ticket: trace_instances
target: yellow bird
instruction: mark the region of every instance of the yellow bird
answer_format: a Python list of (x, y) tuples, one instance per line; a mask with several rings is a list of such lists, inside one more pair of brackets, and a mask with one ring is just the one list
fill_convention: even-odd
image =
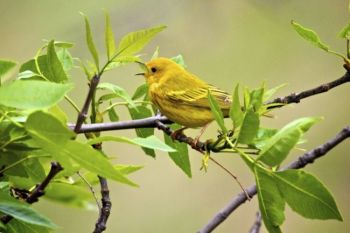
[(228, 116), (231, 103), (231, 98), (228, 93), (203, 81), (193, 74), (187, 71), (181, 66), (170, 59), (166, 58), (156, 58), (143, 65), (145, 73), (138, 74), (144, 76), (149, 87), (149, 97), (152, 102), (160, 111), (164, 115), (168, 118), (168, 119), (185, 127), (174, 132), (176, 134), (182, 132), (184, 129), (189, 128), (203, 127), (200, 134), (196, 139), (196, 142), (209, 123), (214, 120), (210, 107), (208, 99), (208, 91), (216, 99), (225, 117)]

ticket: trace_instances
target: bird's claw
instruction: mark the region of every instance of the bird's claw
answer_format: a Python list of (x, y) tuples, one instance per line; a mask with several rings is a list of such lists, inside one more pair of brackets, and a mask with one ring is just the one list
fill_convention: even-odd
[(174, 132), (170, 134), (171, 139), (174, 141), (178, 139), (180, 135), (183, 135), (183, 131), (187, 128), (181, 128), (174, 131)]

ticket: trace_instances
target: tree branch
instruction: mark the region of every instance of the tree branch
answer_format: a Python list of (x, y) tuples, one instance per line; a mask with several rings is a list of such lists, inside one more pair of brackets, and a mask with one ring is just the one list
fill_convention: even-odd
[[(173, 132), (166, 124), (173, 123), (164, 116), (156, 116), (138, 120), (123, 121), (106, 123), (88, 124), (82, 124), (87, 115), (89, 103), (91, 103), (92, 95), (90, 86), (90, 91), (80, 115), (79, 116), (76, 124), (69, 124), (67, 125), (77, 133), (83, 133), (103, 131), (142, 128), (152, 128), (156, 127), (169, 135)], [(326, 92), (336, 87), (345, 83), (350, 82), (350, 74), (348, 70), (343, 76), (331, 82), (326, 83), (314, 88), (298, 93), (292, 93), (284, 97), (277, 98), (264, 104), (276, 104), (280, 103), (284, 105), (274, 105), (269, 107), (270, 109), (284, 106), (286, 104), (299, 103), (302, 99)], [(347, 132), (344, 134), (339, 133), (339, 142), (335, 139), (310, 152), (305, 154), (287, 168), (300, 168), (312, 162), (317, 158), (323, 155), (339, 143), (349, 136), (349, 127), (343, 129)], [(210, 232), (218, 226), (222, 222), (239, 206), (247, 200), (246, 196), (243, 192), (239, 194), (222, 210), (199, 232), (201, 233)], [(194, 149), (201, 152), (205, 150), (210, 150), (216, 148), (207, 148), (209, 144), (198, 141), (195, 146), (193, 143), (194, 139), (182, 134), (178, 134), (176, 140), (189, 144)], [(248, 195), (252, 197), (256, 194), (256, 186), (254, 185), (246, 189)], [(98, 84), (98, 79), (96, 85)]]
[[(344, 140), (350, 137), (350, 126), (347, 126), (340, 131), (334, 138), (314, 149), (308, 152), (301, 156), (296, 160), (288, 165), (282, 168), (281, 170), (292, 169), (299, 169), (304, 167), (309, 164), (313, 163), (316, 159), (320, 158)], [(221, 210), (197, 233), (207, 233), (211, 232), (227, 218), (230, 214), (247, 200), (247, 198), (244, 192), (241, 192), (235, 197)], [(256, 185), (252, 185), (246, 189), (246, 190), (250, 197), (253, 197), (257, 192)]]
[[(159, 121), (165, 124), (168, 124), (173, 123), (164, 116), (157, 116), (159, 115), (137, 120), (133, 120), (114, 122), (101, 123), (89, 124), (83, 124), (79, 130), (75, 133), (85, 133), (103, 131), (121, 130), (124, 129), (146, 128), (153, 128), (157, 127), (156, 122), (157, 121)], [(74, 129), (76, 124), (69, 123), (68, 126), (69, 128)]]
[(101, 196), (102, 196), (101, 200), (102, 204), (102, 209), (101, 207), (99, 217), (95, 225), (95, 229), (93, 233), (99, 233), (103, 232), (106, 228), (106, 224), (108, 220), (111, 210), (112, 205), (109, 194), (109, 190), (107, 180), (104, 178), (99, 176), (99, 180), (101, 188)]
[[(348, 70), (343, 76), (333, 81), (326, 83), (314, 88), (298, 93), (292, 93), (289, 95), (284, 97), (280, 97), (266, 103), (267, 104), (274, 104), (279, 103), (283, 104), (298, 103), (303, 99), (308, 97), (326, 92), (333, 88), (334, 88), (345, 83), (350, 82), (350, 74)], [(278, 105), (276, 106), (272, 106), (269, 108), (274, 108), (284, 106), (282, 105)]]
[(85, 101), (82, 109), (79, 113), (76, 123), (74, 127), (74, 132), (79, 132), (81, 127), (87, 116), (89, 108), (90, 105), (94, 95), (100, 79), (99, 76), (100, 75), (94, 75), (89, 84), (90, 85), (88, 94)]
[[(152, 128), (157, 127), (159, 128), (156, 122), (160, 122), (164, 124), (168, 124), (173, 123), (164, 116), (153, 116), (155, 117), (144, 118), (146, 119), (124, 121), (104, 123), (88, 124), (84, 124), (79, 126), (71, 123), (67, 125), (77, 133), (83, 133), (103, 131), (120, 130), (126, 129), (145, 128)], [(285, 104), (298, 103), (303, 99), (322, 93), (326, 92), (340, 85), (350, 82), (350, 73), (346, 72), (343, 76), (331, 82), (323, 84), (315, 88), (310, 89), (299, 93), (292, 93), (289, 95), (282, 97), (280, 97), (266, 103), (264, 104), (276, 104), (281, 103)], [(271, 108), (269, 109), (285, 106), (283, 105), (276, 105), (268, 107)], [(187, 143), (185, 138), (181, 139)]]
[[(63, 170), (62, 166), (59, 163), (55, 162), (51, 162), (51, 168), (48, 174), (42, 182), (38, 185), (36, 187), (25, 200), (27, 203), (31, 204), (38, 201), (39, 197), (43, 196), (44, 195), (44, 191), (47, 186), (51, 181), (57, 174), (58, 173)], [(5, 224), (9, 222), (13, 217), (9, 215), (5, 215), (0, 218), (0, 221)]]
[(256, 218), (254, 223), (250, 230), (249, 229), (249, 233), (258, 233), (260, 232), (261, 224), (262, 219), (260, 211), (259, 210), (256, 214)]
[[(99, 211), (99, 216), (94, 229), (93, 233), (99, 233), (103, 232), (106, 228), (106, 224), (111, 211), (111, 207), (112, 205), (110, 200), (108, 184), (107, 179), (100, 176), (98, 176), (101, 188), (101, 197), (102, 207)], [(98, 85), (100, 80), (100, 73), (93, 76), (90, 82), (89, 91), (82, 109), (79, 114), (77, 120), (76, 124), (70, 126), (74, 131), (76, 133), (82, 133), (81, 127), (87, 116), (89, 108), (91, 103), (93, 104), (92, 108), (92, 117), (95, 121), (95, 117), (94, 101), (94, 96)], [(93, 144), (93, 148), (97, 150), (102, 150), (102, 144)], [(97, 130), (93, 132), (101, 131), (102, 130)]]
[[(101, 190), (101, 199), (102, 207), (99, 211), (99, 217), (95, 225), (95, 229), (94, 229), (93, 233), (100, 233), (104, 231), (106, 229), (106, 225), (110, 214), (112, 205), (109, 194), (109, 190), (108, 186), (107, 179), (104, 178), (100, 176), (98, 176), (100, 184)], [(93, 147), (97, 150), (102, 150), (102, 145), (100, 144), (94, 144)]]

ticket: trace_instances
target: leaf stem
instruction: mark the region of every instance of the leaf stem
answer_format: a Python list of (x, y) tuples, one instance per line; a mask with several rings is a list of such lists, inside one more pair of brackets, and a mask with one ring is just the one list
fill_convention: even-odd
[(88, 187), (90, 190), (95, 200), (95, 201), (100, 213), (101, 213), (101, 206), (99, 202), (95, 191), (93, 187), (92, 186), (82, 174), (80, 174), (79, 170), (76, 174), (79, 176)]
[[(101, 112), (104, 114), (116, 106), (124, 105), (128, 105), (130, 103), (126, 102), (117, 102), (115, 103), (114, 103), (109, 106), (104, 110)], [(148, 101), (143, 101), (139, 100), (141, 101), (134, 101), (135, 104), (149, 104), (152, 102)]]

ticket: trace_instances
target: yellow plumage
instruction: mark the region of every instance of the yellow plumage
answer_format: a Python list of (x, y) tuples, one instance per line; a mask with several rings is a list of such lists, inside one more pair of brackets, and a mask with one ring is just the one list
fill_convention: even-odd
[(216, 99), (225, 116), (227, 116), (230, 109), (231, 99), (229, 94), (213, 86), (208, 84), (186, 70), (172, 60), (165, 58), (156, 58), (147, 63), (146, 62), (147, 71), (142, 75), (144, 75), (149, 86), (149, 95), (152, 102), (158, 107), (160, 111), (172, 121), (189, 128), (202, 127), (213, 121), (213, 117), (208, 100), (208, 91), (210, 91), (211, 95)]

